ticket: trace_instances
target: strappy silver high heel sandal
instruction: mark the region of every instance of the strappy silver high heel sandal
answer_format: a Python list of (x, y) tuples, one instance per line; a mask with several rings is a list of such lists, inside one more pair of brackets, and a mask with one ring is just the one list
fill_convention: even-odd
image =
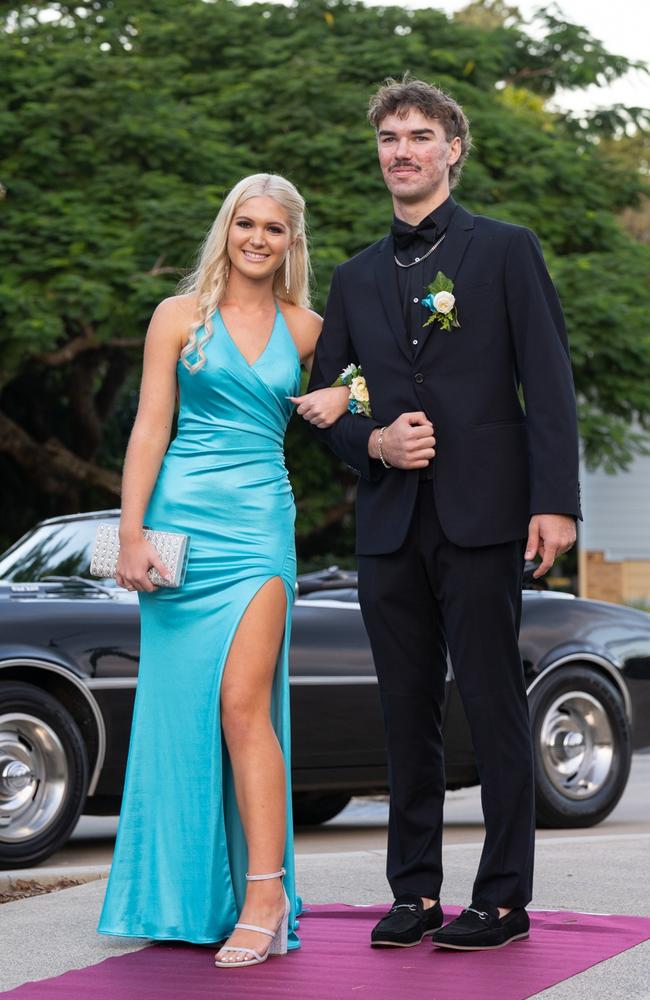
[[(223, 961), (215, 958), (215, 966), (222, 968), (234, 968), (260, 964), (266, 961), (270, 955), (283, 955), (287, 953), (288, 937), (288, 923), (290, 904), (286, 891), (283, 887), (285, 903), (284, 914), (275, 930), (244, 923), (236, 923), (235, 929), (244, 929), (264, 934), (271, 938), (270, 945), (263, 954), (252, 948), (244, 946), (238, 946), (224, 945), (218, 952), (243, 952), (249, 954), (250, 958), (238, 961)], [(277, 872), (269, 874), (251, 875), (246, 873), (246, 881), (252, 881), (265, 880), (284, 877), (286, 870), (282, 868)]]

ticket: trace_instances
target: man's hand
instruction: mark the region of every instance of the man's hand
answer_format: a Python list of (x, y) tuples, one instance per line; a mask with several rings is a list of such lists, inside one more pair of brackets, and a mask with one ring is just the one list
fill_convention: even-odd
[[(382, 451), (385, 461), (392, 466), (403, 469), (414, 469), (425, 468), (435, 455), (435, 439), (432, 423), (423, 412), (402, 413), (384, 432), (382, 443)], [(377, 428), (370, 436), (368, 444), (369, 455), (376, 459), (380, 458), (377, 443), (379, 432)]]
[(543, 560), (533, 573), (533, 578), (538, 578), (544, 575), (552, 566), (557, 556), (569, 550), (576, 541), (576, 527), (574, 519), (566, 515), (550, 514), (538, 514), (532, 516), (529, 525), (528, 539), (525, 551), (525, 558), (531, 561), (538, 553)]

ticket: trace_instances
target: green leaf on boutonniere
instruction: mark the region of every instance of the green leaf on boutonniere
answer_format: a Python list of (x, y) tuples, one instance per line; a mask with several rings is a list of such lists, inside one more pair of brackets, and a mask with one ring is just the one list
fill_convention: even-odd
[(446, 332), (459, 325), (453, 292), (454, 284), (452, 280), (445, 276), (443, 272), (438, 271), (434, 280), (426, 288), (428, 294), (421, 299), (421, 305), (430, 310), (432, 314), (424, 323), (423, 328), (436, 323)]
[(438, 271), (433, 282), (427, 286), (427, 290), (434, 295), (441, 291), (447, 291), (452, 292), (453, 290), (454, 284), (452, 280), (445, 276), (443, 272)]

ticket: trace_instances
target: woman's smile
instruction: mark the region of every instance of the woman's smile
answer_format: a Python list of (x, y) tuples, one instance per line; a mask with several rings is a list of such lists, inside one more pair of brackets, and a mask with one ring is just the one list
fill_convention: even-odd
[(250, 250), (244, 249), (243, 254), (246, 259), (253, 262), (264, 262), (268, 258), (269, 254), (266, 254)]

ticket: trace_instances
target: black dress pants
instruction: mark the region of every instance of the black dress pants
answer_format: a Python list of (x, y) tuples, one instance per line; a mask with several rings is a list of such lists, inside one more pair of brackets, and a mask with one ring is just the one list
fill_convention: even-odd
[(514, 907), (526, 905), (531, 899), (535, 832), (533, 762), (526, 690), (517, 639), (520, 622), (524, 540), (476, 548), (457, 547), (446, 538), (438, 521), (431, 482), (420, 482), (413, 518), (404, 545), (395, 553), (358, 557), (360, 603), (378, 675), (387, 741), (390, 789), (387, 876), (395, 896), (410, 894), (439, 899), (442, 880), (441, 848), (445, 784), (442, 732), (447, 647), (471, 732), (479, 775), (486, 834), (472, 901)]

